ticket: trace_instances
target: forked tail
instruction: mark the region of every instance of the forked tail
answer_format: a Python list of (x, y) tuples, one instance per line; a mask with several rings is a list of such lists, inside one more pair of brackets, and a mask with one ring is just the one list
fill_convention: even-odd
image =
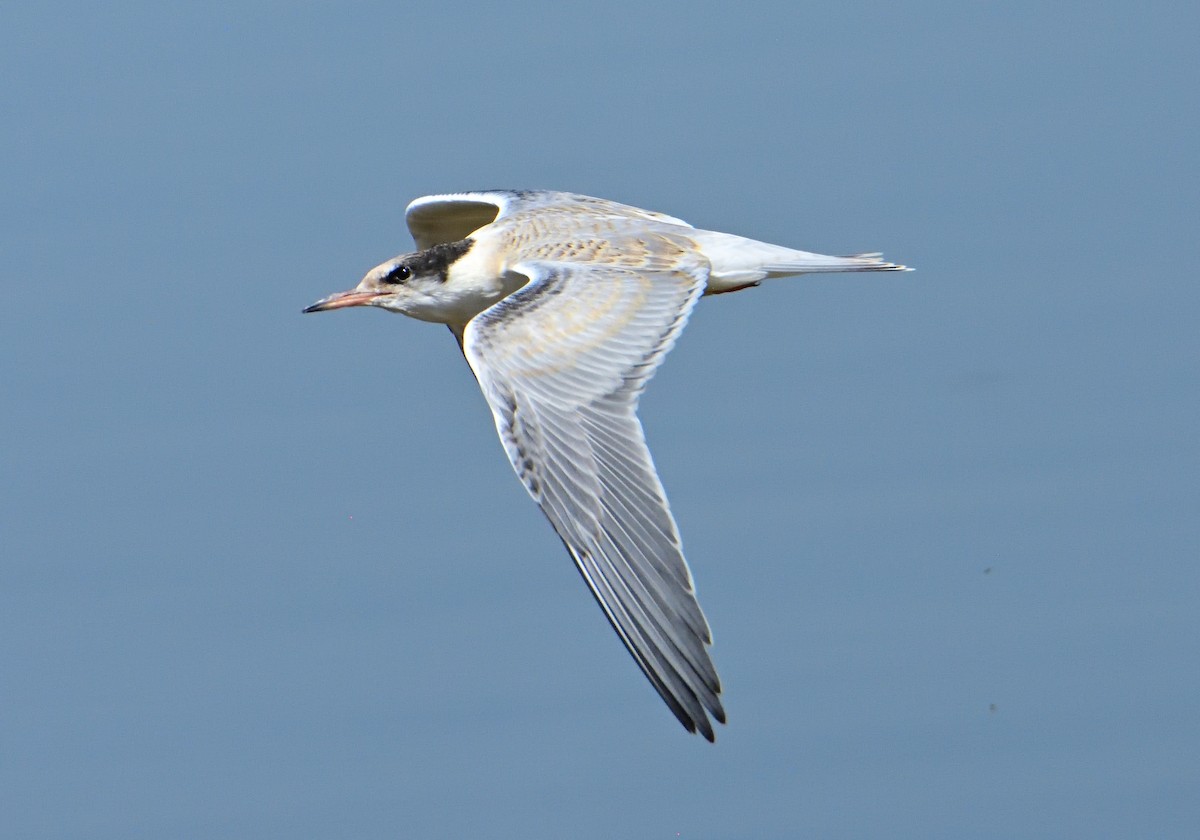
[(711, 264), (707, 293), (712, 294), (733, 291), (757, 284), (765, 279), (810, 273), (877, 271), (911, 271), (909, 267), (884, 261), (879, 253), (866, 253), (844, 256), (833, 256), (797, 250), (723, 233), (708, 231), (696, 231), (693, 237)]
[(766, 264), (762, 266), (768, 277), (779, 277), (805, 273), (817, 273), (871, 271), (912, 271), (909, 267), (884, 261), (881, 253), (876, 252), (842, 256), (829, 256), (792, 250), (792, 254), (803, 255), (803, 259), (790, 258), (784, 262)]

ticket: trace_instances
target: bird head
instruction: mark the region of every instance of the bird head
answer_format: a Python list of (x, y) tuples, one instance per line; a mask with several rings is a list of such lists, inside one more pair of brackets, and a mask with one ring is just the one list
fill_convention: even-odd
[(471, 247), (471, 239), (436, 245), (428, 249), (395, 257), (371, 269), (354, 289), (329, 295), (304, 309), (305, 313), (323, 311), (354, 306), (373, 306), (424, 319), (429, 309), (436, 308), (446, 286), (450, 265)]

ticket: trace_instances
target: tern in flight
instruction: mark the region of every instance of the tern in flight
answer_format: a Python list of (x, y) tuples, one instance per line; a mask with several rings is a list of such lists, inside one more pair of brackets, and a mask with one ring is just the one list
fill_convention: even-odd
[(711, 631), (696, 598), (678, 531), (636, 415), (640, 394), (683, 328), (700, 296), (739, 291), (772, 278), (811, 273), (907, 270), (872, 254), (826, 256), (694, 227), (676, 218), (601, 199), (561, 192), (496, 190), (428, 196), (411, 202), (405, 216), (417, 249), (374, 267), (354, 289), (325, 297), (303, 311), (314, 312), (356, 306), (371, 306), (450, 326), (492, 411), (501, 442), (519, 478), (549, 520), (611, 624), (659, 695), (686, 729), (714, 741), (712, 720), (725, 723), (719, 678), (709, 654)]

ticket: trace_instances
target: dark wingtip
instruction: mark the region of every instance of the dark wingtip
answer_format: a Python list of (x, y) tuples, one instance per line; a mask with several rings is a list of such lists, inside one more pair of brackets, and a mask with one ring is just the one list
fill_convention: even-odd
[(713, 726), (706, 715), (696, 720), (689, 720), (685, 727), (691, 732), (700, 734), (704, 739), (710, 743), (715, 743), (715, 734)]

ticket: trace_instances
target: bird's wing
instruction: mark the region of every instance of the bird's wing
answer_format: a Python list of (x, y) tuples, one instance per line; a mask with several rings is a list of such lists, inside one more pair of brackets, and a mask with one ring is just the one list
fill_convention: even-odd
[(711, 740), (714, 736), (708, 715), (724, 723), (719, 680), (707, 650), (712, 636), (695, 596), (678, 531), (646, 445), (635, 407), (644, 387), (673, 344), (706, 284), (707, 262), (685, 256), (672, 268), (647, 269), (537, 261), (515, 265), (531, 282), (468, 322), (463, 349), (493, 412), (499, 435), (517, 474), (550, 521), (621, 639), (683, 726)]
[(499, 220), (530, 211), (553, 215), (557, 213), (583, 216), (648, 220), (667, 224), (690, 227), (687, 223), (666, 215), (598, 198), (563, 192), (540, 190), (487, 190), (420, 197), (410, 203), (406, 211), (406, 221), (417, 247), (422, 250), (436, 245), (464, 239), (480, 228)]

